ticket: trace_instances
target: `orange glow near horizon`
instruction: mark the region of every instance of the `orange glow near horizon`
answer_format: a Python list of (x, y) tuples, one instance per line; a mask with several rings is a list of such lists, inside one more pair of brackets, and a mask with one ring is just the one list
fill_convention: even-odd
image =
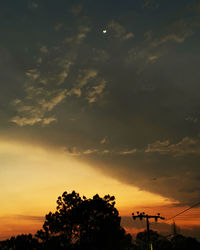
[[(0, 240), (21, 233), (32, 233), (41, 228), (43, 221), (34, 219), (34, 216), (42, 217), (50, 211), (55, 211), (57, 197), (65, 191), (70, 192), (73, 190), (87, 197), (91, 197), (97, 193), (102, 197), (106, 194), (115, 195), (116, 199), (116, 206), (119, 210), (121, 216), (130, 216), (133, 211), (146, 207), (146, 213), (156, 207), (155, 213), (164, 211), (171, 216), (169, 212), (172, 202), (164, 197), (144, 191), (140, 191), (138, 188), (124, 184), (110, 177), (104, 175), (87, 164), (78, 161), (62, 152), (54, 151), (48, 151), (43, 148), (17, 142), (0, 141), (0, 149), (2, 157), (1, 164), (3, 165), (1, 177), (0, 176), (1, 186), (0, 195), (1, 199), (0, 216), (1, 220), (0, 229)], [(172, 209), (174, 214), (176, 210)], [(180, 206), (177, 210), (180, 211)]]

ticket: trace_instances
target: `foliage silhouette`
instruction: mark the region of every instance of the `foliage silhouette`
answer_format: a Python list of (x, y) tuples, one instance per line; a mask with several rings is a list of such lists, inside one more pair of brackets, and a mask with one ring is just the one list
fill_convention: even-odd
[(184, 237), (184, 236), (179, 234), (179, 235), (174, 236), (171, 241), (173, 246), (172, 250), (200, 250), (200, 244), (195, 238), (189, 237)]
[(7, 241), (0, 242), (0, 249), (3, 250), (36, 250), (40, 249), (40, 245), (38, 241), (30, 234), (27, 235), (23, 234), (15, 237), (11, 237), (10, 240), (5, 240)]
[[(82, 198), (74, 191), (71, 193), (64, 192), (57, 200), (57, 205), (56, 212), (47, 214), (42, 229), (37, 232), (35, 236), (30, 235), (19, 235), (8, 240), (0, 242), (0, 250), (63, 250), (61, 249), (69, 250), (135, 250), (148, 249), (147, 240), (147, 233), (146, 231), (138, 233), (134, 243), (130, 234), (126, 234), (125, 230), (120, 225), (121, 219), (117, 210), (115, 207), (115, 197), (113, 196), (107, 195), (102, 198), (97, 194), (91, 200), (83, 196)], [(200, 250), (200, 244), (196, 239), (189, 237), (185, 237), (177, 233), (173, 238), (168, 239), (154, 231), (150, 230), (150, 236), (153, 247), (154, 250)]]
[[(170, 241), (166, 239), (167, 238), (157, 233), (156, 231), (150, 230), (150, 236), (151, 242), (153, 246), (153, 249), (160, 250), (170, 250), (172, 249), (172, 245)], [(137, 234), (136, 240), (136, 244), (138, 247), (138, 249), (144, 248), (142, 249), (148, 249), (148, 245), (147, 244), (148, 240), (148, 236), (147, 231), (145, 231)]]
[(119, 214), (115, 206), (115, 197), (113, 196), (107, 195), (102, 198), (96, 195), (91, 199), (87, 199), (86, 197), (81, 198), (78, 193), (74, 191), (71, 193), (64, 192), (62, 196), (58, 197), (57, 204), (58, 204), (56, 212), (47, 214), (42, 230), (38, 231), (36, 237), (42, 242), (43, 246), (49, 249), (50, 246), (54, 245), (52, 249), (72, 249), (111, 250), (131, 249), (131, 236), (125, 233), (125, 230), (120, 225), (120, 219)]
[[(200, 242), (199, 242), (194, 238), (190, 237), (186, 237), (182, 235), (176, 235), (170, 239), (168, 239), (165, 237), (159, 234), (155, 231), (150, 230), (150, 236), (152, 245), (154, 250), (200, 250)], [(137, 234), (136, 241), (136, 245), (134, 249), (138, 250), (145, 249), (145, 250), (148, 249), (147, 242), (147, 237), (148, 239), (147, 232), (148, 231), (144, 231)]]

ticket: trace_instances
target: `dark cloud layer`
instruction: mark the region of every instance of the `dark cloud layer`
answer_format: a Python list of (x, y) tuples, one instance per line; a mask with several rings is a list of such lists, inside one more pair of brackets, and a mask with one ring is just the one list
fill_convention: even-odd
[(88, 1), (39, 1), (34, 0), (17, 3), (3, 3), (0, 29), (3, 34), (0, 44), (0, 63), (2, 72), (0, 80), (0, 97), (1, 115), (0, 132), (2, 136), (39, 143), (64, 150), (69, 154), (98, 166), (104, 173), (146, 190), (187, 203), (198, 200), (200, 188), (199, 180), (200, 147), (199, 128), (200, 110), (199, 97), (199, 30), (200, 20), (199, 1), (156, 1)]

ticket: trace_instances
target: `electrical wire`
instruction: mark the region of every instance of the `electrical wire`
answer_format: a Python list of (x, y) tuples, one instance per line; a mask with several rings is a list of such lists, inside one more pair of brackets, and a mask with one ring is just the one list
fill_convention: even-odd
[(200, 205), (200, 201), (197, 203), (196, 203), (188, 208), (171, 217), (165, 220), (166, 221), (167, 221), (171, 220), (180, 215), (193, 208), (199, 205)]

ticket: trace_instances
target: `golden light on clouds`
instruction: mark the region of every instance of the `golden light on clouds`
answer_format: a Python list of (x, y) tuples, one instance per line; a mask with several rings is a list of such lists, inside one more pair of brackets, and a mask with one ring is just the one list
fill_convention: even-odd
[[(13, 232), (17, 231), (16, 223), (19, 225), (19, 232), (26, 226), (33, 229), (38, 222), (34, 221), (29, 225), (25, 221), (23, 216), (43, 216), (51, 210), (55, 210), (57, 197), (65, 191), (70, 192), (74, 190), (82, 195), (86, 195), (87, 197), (91, 197), (97, 193), (103, 196), (107, 194), (115, 195), (117, 207), (122, 215), (129, 215), (131, 207), (140, 206), (143, 204), (152, 206), (162, 204), (169, 204), (170, 202), (161, 196), (142, 191), (137, 188), (122, 183), (110, 177), (105, 176), (87, 164), (79, 161), (67, 155), (62, 151), (50, 151), (38, 146), (35, 146), (19, 142), (1, 141), (0, 145), (2, 172), (0, 179), (1, 185), (0, 195), (1, 201), (0, 213), (3, 219), (7, 218), (6, 223), (15, 228)], [(3, 224), (0, 229), (3, 230)]]

